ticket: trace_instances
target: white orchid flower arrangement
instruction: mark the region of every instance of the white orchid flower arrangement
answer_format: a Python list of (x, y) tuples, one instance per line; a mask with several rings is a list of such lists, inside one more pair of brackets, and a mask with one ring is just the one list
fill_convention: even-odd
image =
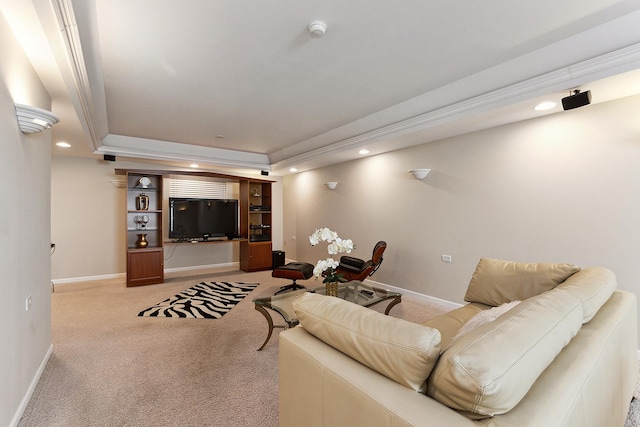
[[(321, 242), (329, 242), (327, 250), (330, 255), (335, 255), (341, 253), (350, 253), (356, 247), (351, 239), (341, 239), (336, 232), (325, 227), (317, 229), (309, 238), (310, 243), (313, 247)], [(319, 260), (314, 268), (313, 274), (317, 277), (325, 276), (323, 283), (336, 282), (343, 276), (335, 271), (340, 263), (332, 258), (334, 257), (327, 257), (329, 258)]]

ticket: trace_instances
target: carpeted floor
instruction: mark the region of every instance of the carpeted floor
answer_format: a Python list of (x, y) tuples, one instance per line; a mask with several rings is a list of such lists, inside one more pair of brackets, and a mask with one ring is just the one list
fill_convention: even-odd
[[(54, 350), (18, 427), (167, 426), (256, 426), (274, 427), (278, 425), (278, 394), (277, 329), (263, 351), (257, 352), (267, 333), (267, 322), (255, 309), (251, 299), (274, 294), (284, 280), (271, 278), (270, 271), (253, 273), (226, 270), (199, 276), (170, 278), (163, 284), (130, 288), (117, 280), (58, 285), (52, 295), (52, 329)], [(221, 319), (146, 318), (136, 316), (140, 311), (203, 280), (253, 282), (261, 284)], [(415, 322), (422, 322), (448, 309), (403, 296), (403, 302), (392, 309), (390, 315)], [(640, 403), (633, 401), (626, 427), (640, 427)], [(308, 287), (320, 284), (312, 279), (305, 282)], [(385, 304), (373, 308), (382, 312)]]
[[(80, 283), (57, 286), (52, 296), (52, 328), (54, 351), (20, 423), (19, 427), (82, 426), (257, 426), (274, 427), (278, 425), (278, 379), (277, 346), (278, 328), (264, 350), (257, 352), (267, 333), (267, 323), (262, 315), (254, 309), (252, 299), (272, 294), (287, 281), (271, 278), (271, 271), (252, 273), (226, 271), (207, 275), (167, 280), (164, 284), (127, 288), (122, 281)], [(261, 285), (220, 319), (149, 318), (136, 316), (140, 311), (203, 280), (254, 282)], [(403, 302), (392, 309), (391, 315), (419, 322), (439, 314), (444, 310), (425, 309), (422, 304), (403, 297)], [(304, 284), (314, 287), (320, 283), (310, 279)], [(385, 309), (382, 303), (377, 309)]]
[(634, 398), (631, 403), (625, 424), (625, 427), (636, 427), (640, 426), (640, 401), (636, 398)]
[(630, 405), (625, 427), (640, 427), (640, 366), (639, 364), (638, 376), (638, 380), (634, 393), (634, 397)]

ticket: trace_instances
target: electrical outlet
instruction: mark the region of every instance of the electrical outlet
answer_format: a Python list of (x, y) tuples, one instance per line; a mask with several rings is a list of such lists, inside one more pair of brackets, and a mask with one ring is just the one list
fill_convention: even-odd
[(25, 310), (28, 312), (32, 304), (32, 296), (28, 296), (26, 299), (25, 304)]
[(452, 258), (451, 255), (447, 255), (443, 254), (442, 256), (441, 254), (441, 261), (444, 262), (450, 263), (452, 262)]

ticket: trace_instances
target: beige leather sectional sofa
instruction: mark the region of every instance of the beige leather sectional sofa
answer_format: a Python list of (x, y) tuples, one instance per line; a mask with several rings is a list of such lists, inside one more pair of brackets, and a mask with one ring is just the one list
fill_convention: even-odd
[(468, 304), (420, 325), (375, 312), (340, 299), (308, 294), (294, 306), (301, 325), (281, 333), (279, 347), (280, 427), (318, 426), (518, 426), (623, 427), (638, 373), (636, 299), (634, 294), (617, 289), (614, 273), (602, 267), (581, 269), (569, 264), (533, 264), (481, 259), (471, 280), (465, 298)]

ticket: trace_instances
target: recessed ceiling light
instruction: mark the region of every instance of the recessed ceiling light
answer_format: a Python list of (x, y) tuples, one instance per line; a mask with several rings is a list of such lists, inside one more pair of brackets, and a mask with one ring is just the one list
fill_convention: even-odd
[(64, 148), (69, 148), (72, 146), (69, 143), (65, 142), (60, 142), (56, 143), (56, 146)]
[(534, 109), (537, 111), (542, 111), (550, 109), (556, 106), (556, 103), (551, 101), (546, 101), (537, 105)]
[(215, 136), (215, 138), (220, 139), (224, 139), (225, 137), (225, 135), (219, 134)]
[(289, 171), (292, 172), (296, 172), (299, 170), (296, 168), (290, 168)]
[(198, 168), (199, 166), (200, 165), (194, 163), (189, 166), (192, 168)]
[(369, 150), (365, 149), (361, 149), (359, 152), (359, 154), (364, 155), (369, 154)]

